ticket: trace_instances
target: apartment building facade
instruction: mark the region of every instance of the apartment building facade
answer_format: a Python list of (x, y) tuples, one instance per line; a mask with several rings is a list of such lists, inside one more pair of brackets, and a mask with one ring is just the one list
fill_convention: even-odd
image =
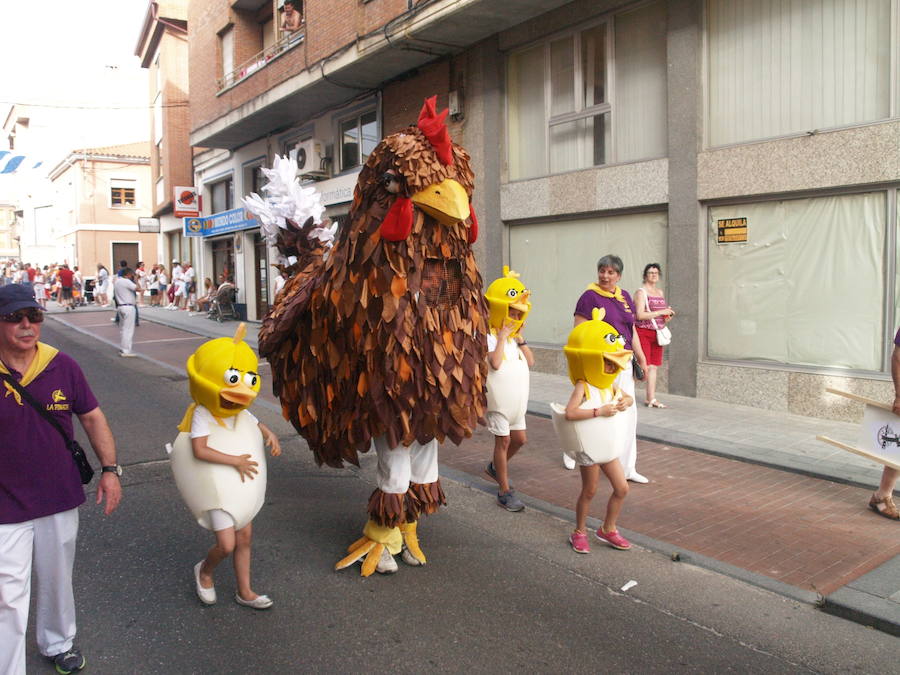
[(55, 249), (53, 260), (79, 266), (85, 278), (95, 277), (98, 262), (113, 270), (117, 269), (119, 261), (124, 260), (133, 268), (139, 261), (152, 262), (158, 258), (158, 234), (140, 232), (139, 219), (150, 217), (152, 198), (150, 167), (150, 143), (141, 143), (75, 150), (49, 171), (49, 179), (53, 194), (46, 217), (38, 218), (47, 224), (40, 229), (50, 240)]
[[(302, 149), (300, 173), (321, 191), (333, 219), (345, 215), (358, 169), (378, 139), (414, 121), (423, 97), (434, 93), (451, 111), (451, 135), (471, 153), (478, 181), (474, 201), (483, 232), (475, 248), (484, 277), (490, 280), (508, 263), (534, 291), (528, 333), (542, 371), (565, 372), (561, 346), (571, 325), (575, 298), (596, 276), (596, 259), (613, 252), (625, 260), (624, 289), (637, 289), (644, 263), (661, 262), (666, 295), (677, 314), (662, 376), (663, 390), (809, 415), (851, 417), (852, 411), (822, 392), (830, 385), (881, 398), (888, 396), (890, 339), (900, 318), (898, 211), (900, 175), (900, 0), (803, 2), (700, 0), (605, 1), (509, 0), (373, 0), (305, 1), (302, 30), (279, 34), (278, 5), (270, 0), (204, 0), (190, 3), (191, 145), (210, 148), (197, 156), (195, 176), (210, 214), (238, 208), (239, 197), (260, 187), (259, 167), (294, 146)], [(234, 268), (250, 318), (262, 317), (271, 284), (265, 250), (250, 220), (203, 242), (201, 255), (212, 269)]]
[(182, 218), (175, 215), (176, 189), (193, 187), (193, 152), (189, 142), (189, 96), (187, 0), (154, 0), (149, 2), (135, 50), (143, 68), (148, 70), (148, 83), (150, 158), (152, 189), (152, 216), (159, 221), (160, 246), (158, 262), (171, 269), (171, 260), (192, 261), (196, 254), (192, 239), (185, 237)]

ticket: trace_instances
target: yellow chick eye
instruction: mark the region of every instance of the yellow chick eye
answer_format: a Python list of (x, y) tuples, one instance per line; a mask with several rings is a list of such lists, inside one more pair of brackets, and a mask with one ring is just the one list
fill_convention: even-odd
[(518, 291), (512, 288), (507, 291), (507, 295), (512, 298), (514, 298), (518, 295)]
[(240, 372), (236, 369), (232, 368), (225, 371), (224, 376), (224, 380), (226, 384), (231, 385), (235, 385), (239, 383), (240, 379)]
[(244, 376), (244, 384), (250, 387), (256, 386), (258, 379), (258, 375), (251, 373), (246, 373)]
[(621, 337), (613, 333), (609, 333), (604, 336), (606, 342), (612, 345), (616, 343)]

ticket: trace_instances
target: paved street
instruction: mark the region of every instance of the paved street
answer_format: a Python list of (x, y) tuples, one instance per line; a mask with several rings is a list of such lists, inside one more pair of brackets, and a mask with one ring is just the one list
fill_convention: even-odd
[[(184, 377), (178, 371), (146, 359), (122, 360), (102, 338), (115, 337), (108, 311), (58, 317), (97, 335), (99, 340), (50, 320), (45, 325), (45, 340), (71, 353), (82, 363), (117, 436), (126, 473), (126, 499), (117, 515), (105, 519), (91, 503), (82, 508), (82, 534), (76, 572), (81, 644), (93, 673), (166, 673), (382, 670), (586, 672), (666, 672), (674, 670), (762, 672), (837, 671), (888, 672), (896, 667), (897, 638), (820, 612), (814, 606), (669, 557), (650, 547), (620, 553), (596, 543), (590, 556), (577, 556), (565, 544), (571, 515), (550, 506), (512, 515), (497, 508), (487, 483), (473, 474), (480, 469), (479, 438), (441, 454), (450, 506), (422, 524), (422, 539), (430, 564), (421, 570), (402, 566), (396, 577), (359, 578), (357, 570), (331, 571), (345, 546), (358, 536), (371, 483), (372, 458), (365, 457), (360, 471), (315, 468), (311, 454), (269, 403), (259, 402), (253, 410), (283, 438), (285, 456), (271, 460), (267, 505), (255, 521), (254, 586), (277, 600), (272, 612), (255, 613), (230, 602), (234, 579), (228, 568), (218, 574), (219, 605), (203, 608), (193, 594), (190, 569), (211, 541), (209, 535), (193, 525), (174, 488), (162, 447), (170, 439), (188, 401)], [(652, 519), (654, 494), (663, 478), (677, 469), (651, 457), (689, 451), (645, 446), (641, 452), (654, 484), (632, 490), (623, 523), (634, 533)], [(136, 350), (181, 363), (201, 340), (145, 320), (136, 336)], [(555, 460), (540, 419), (533, 418), (530, 451), (516, 469), (516, 479), (532, 506), (543, 506), (528, 464), (541, 456)], [(53, 672), (31, 646), (29, 672)], [(674, 510), (671, 496), (656, 494), (660, 513)], [(556, 499), (568, 509), (571, 501), (561, 487)], [(472, 476), (452, 468), (469, 462)], [(618, 589), (631, 579), (639, 583), (624, 593)], [(561, 482), (573, 478), (560, 468)]]

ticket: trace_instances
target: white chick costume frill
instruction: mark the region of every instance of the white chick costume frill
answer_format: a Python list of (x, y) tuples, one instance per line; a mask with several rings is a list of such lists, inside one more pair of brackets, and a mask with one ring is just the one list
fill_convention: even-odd
[[(256, 419), (246, 409), (257, 396), (260, 386), (257, 357), (243, 340), (246, 330), (242, 322), (233, 338), (220, 338), (204, 343), (188, 358), (187, 367), (193, 404), (189, 407), (179, 427), (179, 433), (173, 444), (167, 445), (174, 477), (180, 494), (196, 520), (204, 528), (213, 530), (208, 511), (219, 509), (227, 512), (234, 520), (236, 530), (240, 530), (252, 521), (264, 503), (266, 490), (266, 464), (263, 438)], [(208, 411), (214, 419), (207, 441), (208, 447), (223, 453), (236, 456), (247, 454), (256, 462), (258, 472), (253, 478), (242, 481), (240, 473), (232, 466), (197, 459), (193, 453), (190, 432), (192, 420), (200, 405)]]
[[(632, 352), (624, 349), (624, 341), (613, 326), (603, 321), (605, 314), (603, 309), (594, 309), (591, 320), (581, 323), (572, 330), (564, 350), (568, 361), (570, 379), (575, 385), (580, 381), (585, 391), (584, 400), (578, 408), (590, 410), (621, 399), (624, 392), (613, 387), (615, 378), (631, 359)], [(551, 403), (552, 422), (565, 454), (580, 465), (604, 464), (618, 458), (629, 431), (626, 415), (618, 414), (608, 417), (603, 416), (580, 420), (567, 420), (565, 414), (565, 407), (557, 403)]]

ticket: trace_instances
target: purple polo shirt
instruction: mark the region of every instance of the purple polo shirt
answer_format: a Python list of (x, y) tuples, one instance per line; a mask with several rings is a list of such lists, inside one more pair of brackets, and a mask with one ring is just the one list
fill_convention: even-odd
[[(70, 453), (58, 431), (24, 400), (21, 407), (0, 380), (0, 432), (3, 438), (0, 448), (0, 524), (19, 523), (78, 507), (85, 499), (78, 470)], [(98, 404), (78, 364), (70, 357), (60, 352), (26, 389), (38, 402), (47, 407), (71, 438), (73, 430), (72, 414), (81, 415), (94, 410)], [(19, 381), (22, 374), (10, 369), (14, 378)]]
[(898, 330), (895, 336), (894, 343), (895, 345), (900, 346), (900, 328), (898, 328)]
[(602, 296), (589, 288), (580, 297), (576, 305), (574, 314), (591, 320), (593, 308), (603, 308), (606, 312), (603, 320), (613, 326), (625, 340), (625, 348), (631, 351), (632, 347), (633, 328), (635, 320), (635, 313), (633, 301), (627, 291), (623, 290), (621, 292), (628, 306), (615, 299)]

